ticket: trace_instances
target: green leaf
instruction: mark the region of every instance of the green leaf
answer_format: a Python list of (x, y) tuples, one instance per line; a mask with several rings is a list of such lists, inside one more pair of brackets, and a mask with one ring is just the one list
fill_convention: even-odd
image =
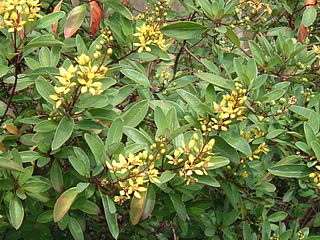
[(34, 27), (34, 29), (41, 29), (49, 27), (51, 24), (57, 21), (65, 16), (65, 12), (61, 12), (63, 11), (59, 12), (54, 12), (46, 15), (39, 19), (36, 23)]
[(317, 141), (311, 141), (311, 145), (312, 149), (314, 152), (318, 161), (320, 161), (320, 143)]
[(304, 123), (304, 131), (306, 140), (309, 147), (311, 147), (311, 141), (315, 141), (316, 140), (316, 136), (313, 130), (308, 123)]
[(195, 73), (196, 76), (205, 81), (215, 86), (228, 90), (235, 90), (235, 86), (233, 81), (229, 80), (226, 79), (214, 74), (210, 73), (198, 72), (200, 73)]
[(312, 171), (306, 165), (296, 164), (292, 164), (290, 165), (286, 165), (274, 166), (268, 169), (268, 171), (272, 174), (276, 176), (292, 178), (300, 178), (307, 177)]
[(149, 80), (146, 76), (135, 70), (131, 69), (122, 69), (121, 72), (122, 73), (127, 77), (140, 85), (148, 87), (151, 87)]
[(76, 208), (88, 214), (97, 215), (100, 213), (100, 209), (99, 208), (95, 203), (88, 200), (84, 198), (83, 198), (79, 200), (78, 200), (74, 203), (73, 208)]
[(51, 132), (56, 130), (58, 125), (58, 123), (54, 120), (45, 120), (40, 122), (34, 127), (34, 131), (39, 132)]
[(56, 222), (60, 221), (69, 210), (71, 206), (78, 194), (77, 188), (76, 187), (72, 187), (64, 192), (57, 200), (54, 206), (53, 214), (54, 222)]
[(76, 7), (71, 10), (67, 17), (64, 28), (64, 35), (66, 39), (67, 39), (73, 36), (83, 23), (85, 17), (87, 6), (86, 4), (82, 4), (82, 5)]
[(162, 184), (167, 182), (174, 178), (176, 175), (177, 174), (171, 171), (167, 170), (163, 172), (159, 178), (160, 183)]
[(276, 129), (274, 130), (273, 130), (266, 135), (266, 138), (269, 139), (275, 138), (285, 132), (284, 130), (280, 129)]
[(63, 117), (59, 123), (55, 133), (54, 138), (52, 142), (52, 150), (55, 150), (62, 146), (70, 137), (73, 131), (74, 126), (74, 122), (72, 118), (69, 118)]
[(240, 48), (240, 41), (237, 35), (229, 28), (227, 28), (227, 30), (226, 34), (225, 34), (228, 39), (239, 48)]
[(53, 219), (53, 212), (52, 210), (48, 210), (44, 212), (42, 212), (42, 213), (38, 215), (37, 220), (38, 223), (47, 223), (52, 221)]
[(119, 229), (117, 219), (117, 217), (115, 213), (111, 213), (109, 209), (109, 204), (104, 195), (100, 192), (101, 197), (103, 205), (105, 216), (105, 217), (107, 221), (108, 227), (113, 237), (113, 238), (117, 239), (119, 235)]
[(252, 154), (252, 152), (249, 144), (245, 138), (238, 133), (234, 131), (226, 131), (222, 133), (221, 132), (221, 137), (231, 146), (241, 152), (247, 155), (247, 156), (251, 156)]
[(114, 201), (107, 195), (105, 195), (106, 200), (107, 200), (110, 213), (114, 214), (115, 212), (116, 214), (116, 207)]
[(10, 222), (12, 226), (16, 229), (19, 229), (23, 221), (24, 217), (24, 208), (22, 203), (20, 199), (15, 195), (13, 195), (11, 200), (9, 204), (9, 210)]
[(150, 184), (149, 184), (146, 197), (145, 202), (144, 208), (141, 216), (141, 220), (143, 220), (151, 216), (151, 214), (154, 208), (156, 200), (156, 193), (154, 189), (154, 185)]
[(180, 40), (184, 40), (195, 39), (207, 30), (204, 26), (198, 23), (186, 21), (179, 21), (181, 22), (176, 22), (165, 26), (160, 30), (164, 33), (163, 34), (169, 37)]
[(77, 128), (85, 130), (102, 130), (106, 128), (101, 124), (95, 121), (89, 120), (81, 120), (77, 122), (76, 123), (75, 128)]
[(285, 220), (285, 218), (289, 215), (285, 212), (281, 211), (279, 212), (278, 212), (271, 214), (268, 218), (269, 221), (272, 222), (279, 222)]
[(159, 106), (156, 106), (155, 110), (154, 108), (154, 117), (155, 123), (158, 129), (158, 134), (164, 134), (166, 129), (168, 128), (168, 124), (166, 120), (166, 116), (163, 111)]
[[(82, 166), (78, 169), (84, 169), (82, 170), (84, 171), (80, 170), (79, 174), (81, 171), (84, 175), (83, 176), (87, 175), (89, 173), (90, 169), (90, 161), (87, 155), (82, 149), (78, 147), (74, 147), (73, 149), (75, 154), (77, 158), (76, 162), (73, 164), (78, 164)], [(75, 166), (76, 171), (78, 171)], [(72, 162), (71, 164), (73, 165)]]
[(203, 184), (213, 187), (220, 187), (220, 183), (213, 177), (209, 176), (205, 176), (205, 175), (203, 176), (196, 176), (196, 179), (198, 179), (197, 183), (202, 184)]
[(78, 193), (81, 193), (82, 192), (89, 187), (90, 183), (86, 182), (81, 182), (77, 184), (76, 189)]
[(95, 135), (91, 135), (87, 133), (84, 136), (85, 139), (90, 149), (95, 157), (95, 158), (97, 165), (101, 165), (101, 163), (104, 163), (105, 157), (106, 156), (104, 144), (103, 143), (99, 136)]
[(130, 205), (130, 220), (133, 225), (134, 225), (138, 224), (141, 218), (144, 208), (146, 197), (146, 192), (140, 192), (141, 197), (139, 198), (138, 198), (134, 196), (132, 197)]
[(314, 7), (309, 7), (304, 10), (302, 18), (302, 22), (305, 27), (307, 27), (311, 26), (314, 22), (317, 16), (317, 9)]
[(61, 193), (63, 190), (63, 185), (64, 187), (63, 181), (63, 177), (62, 170), (60, 166), (57, 161), (54, 161), (50, 169), (50, 177), (51, 183), (53, 187), (57, 192)]
[(37, 48), (49, 46), (62, 46), (65, 44), (60, 41), (55, 39), (53, 35), (49, 34), (51, 35), (41, 35), (37, 37), (36, 37), (29, 42), (25, 47), (25, 49), (28, 49), (36, 47)]
[(261, 97), (261, 101), (265, 103), (268, 103), (272, 101), (272, 100), (276, 100), (282, 97), (286, 91), (287, 90), (281, 89), (275, 89)]
[(133, 17), (131, 13), (124, 5), (120, 3), (115, 1), (105, 0), (100, 0), (104, 3), (105, 3), (107, 7), (111, 7), (114, 11), (118, 12), (126, 18), (130, 20), (132, 20)]
[(176, 211), (178, 215), (181, 220), (185, 221), (189, 218), (188, 217), (185, 205), (184, 203), (178, 195), (174, 193), (169, 193), (169, 196)]
[(49, 182), (46, 178), (38, 176), (32, 176), (22, 185), (23, 189), (29, 192), (34, 193), (39, 193), (44, 192), (50, 189), (51, 187), (50, 183)]
[(207, 167), (206, 170), (210, 170), (220, 168), (229, 164), (230, 162), (230, 160), (228, 158), (219, 156), (213, 156), (210, 161), (210, 162), (214, 164), (212, 167)]
[(314, 112), (315, 111), (311, 111), (311, 114), (310, 112), (308, 123), (313, 130), (316, 135), (319, 131), (320, 125), (320, 116), (319, 114)]
[(51, 95), (55, 94), (55, 91), (53, 86), (46, 80), (42, 77), (40, 77), (35, 81), (36, 85), (36, 88), (39, 93), (43, 99), (44, 98), (49, 104), (50, 102), (53, 106), (55, 104), (54, 100), (49, 97)]
[(0, 157), (0, 168), (6, 169), (9, 170), (16, 171), (24, 173), (25, 171), (25, 169), (21, 166), (23, 165), (16, 162), (6, 158)]
[(149, 107), (149, 102), (146, 100), (144, 100), (134, 104), (131, 108), (124, 113), (122, 117), (123, 119), (123, 125), (126, 126), (135, 127), (139, 124), (140, 124), (147, 114)]
[(206, 116), (207, 112), (211, 112), (211, 108), (206, 105), (199, 100), (195, 95), (188, 92), (184, 90), (180, 89), (176, 91), (181, 97), (184, 100), (189, 104), (192, 109), (200, 115), (202, 116)]
[(113, 123), (112, 123), (107, 135), (107, 145), (110, 145), (114, 143), (119, 143), (121, 141), (123, 133), (123, 122), (121, 118), (118, 118), (114, 120)]
[(288, 108), (288, 109), (293, 112), (299, 115), (304, 117), (304, 118), (308, 119), (312, 111), (313, 110), (311, 110), (307, 108), (295, 105), (293, 105)]
[(71, 233), (71, 234), (75, 240), (84, 240), (84, 236), (80, 225), (79, 223), (75, 218), (71, 217), (70, 216), (68, 226)]

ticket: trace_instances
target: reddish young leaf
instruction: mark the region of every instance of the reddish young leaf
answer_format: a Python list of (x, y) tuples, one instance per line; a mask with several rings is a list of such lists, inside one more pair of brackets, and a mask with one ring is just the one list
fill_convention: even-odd
[(91, 14), (90, 29), (90, 33), (93, 35), (95, 35), (99, 29), (100, 24), (102, 17), (102, 12), (97, 2), (96, 1), (92, 1), (91, 3), (90, 1), (91, 10)]
[(129, 5), (129, 4), (128, 0), (122, 0), (122, 2), (121, 2), (124, 6), (128, 7)]
[(85, 4), (78, 6), (73, 9), (72, 10), (69, 14), (66, 20), (64, 30), (64, 35), (66, 39), (67, 39), (73, 36), (80, 27), (82, 24), (84, 20), (86, 12), (86, 4)]
[[(301, 42), (306, 38), (307, 34), (307, 27), (303, 25), (303, 24), (302, 22), (299, 30), (298, 41), (299, 42)], [(317, 3), (317, 0), (306, 0), (306, 3), (305, 4), (306, 8), (315, 7)]]
[(302, 24), (301, 25), (299, 31), (298, 42), (301, 42), (306, 38), (307, 34), (307, 27)]
[(57, 222), (61, 220), (66, 213), (67, 213), (78, 194), (76, 187), (74, 187), (65, 191), (57, 200), (54, 206), (53, 214), (54, 222)]
[[(63, 0), (61, 0), (55, 7), (53, 11), (54, 12), (59, 12), (61, 9), (62, 4)], [(54, 22), (51, 27), (52, 27), (52, 33), (56, 33), (58, 24), (58, 20), (57, 22)]]
[(315, 7), (317, 3), (317, 0), (306, 0), (306, 8), (311, 7)]

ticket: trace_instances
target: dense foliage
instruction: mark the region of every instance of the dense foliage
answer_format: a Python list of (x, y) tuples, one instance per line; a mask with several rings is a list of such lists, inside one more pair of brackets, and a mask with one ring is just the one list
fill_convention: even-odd
[(316, 1), (282, 0), (182, 0), (179, 12), (174, 10), (168, 0), (150, 1), (143, 12), (137, 11), (128, 1), (106, 0), (87, 1), (83, 0), (0, 0), (0, 239), (10, 240), (75, 239), (214, 239), (311, 240), (320, 239), (320, 99), (319, 82), (320, 52)]

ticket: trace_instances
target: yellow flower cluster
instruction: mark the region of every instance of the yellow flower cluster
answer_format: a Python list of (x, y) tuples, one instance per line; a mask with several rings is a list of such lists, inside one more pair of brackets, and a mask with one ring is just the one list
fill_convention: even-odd
[(137, 27), (138, 32), (133, 35), (139, 38), (139, 43), (134, 43), (134, 47), (135, 46), (139, 47), (138, 50), (139, 53), (145, 50), (146, 51), (150, 52), (151, 50), (150, 45), (156, 45), (160, 47), (160, 48), (164, 50), (166, 46), (164, 36), (162, 32), (160, 31), (160, 27), (158, 23), (153, 23), (145, 22), (139, 27)]
[(39, 0), (0, 0), (0, 16), (1, 14), (3, 19), (0, 23), (0, 29), (2, 28), (9, 27), (8, 32), (20, 31), (27, 22), (31, 22), (35, 20), (36, 19), (42, 17), (39, 14), (40, 9), (40, 5)]
[(159, 46), (162, 50), (166, 50), (166, 46), (164, 36), (160, 29), (161, 27), (165, 25), (164, 22), (167, 15), (164, 9), (169, 6), (167, 0), (162, 0), (157, 2), (157, 5), (154, 10), (150, 10), (148, 5), (146, 8), (146, 12), (142, 14), (137, 15), (134, 19), (135, 20), (145, 19), (141, 26), (137, 27), (137, 33), (134, 34), (135, 37), (138, 37), (139, 41), (140, 42), (134, 43), (134, 46), (139, 47), (138, 50), (139, 53), (143, 51), (151, 51), (150, 45), (155, 45)]
[(92, 65), (90, 58), (87, 55), (83, 54), (76, 58), (76, 60), (79, 65), (80, 71), (77, 72), (78, 77), (78, 81), (81, 85), (81, 93), (85, 93), (88, 91), (93, 95), (97, 95), (102, 93), (102, 90), (101, 90), (103, 86), (101, 82), (99, 82), (95, 81), (100, 79), (105, 78), (108, 68), (103, 66)]
[(309, 177), (313, 179), (314, 183), (316, 183), (316, 186), (320, 188), (320, 165), (318, 165), (314, 167), (319, 171), (314, 172), (309, 174)]
[(319, 59), (320, 56), (320, 47), (316, 46), (318, 45), (313, 45), (313, 50), (315, 54), (316, 54)]
[(214, 139), (211, 139), (206, 145), (202, 139), (199, 140), (199, 136), (195, 133), (192, 138), (187, 145), (183, 142), (181, 147), (174, 150), (173, 155), (166, 155), (169, 164), (175, 165), (178, 170), (179, 168), (179, 175), (184, 178), (188, 186), (190, 183), (194, 183), (198, 181), (198, 179), (192, 176), (193, 174), (200, 175), (208, 175), (206, 168), (214, 166), (214, 163), (210, 162), (211, 158), (214, 154), (212, 151), (215, 141)]
[(67, 98), (68, 97), (64, 96), (71, 92), (71, 90), (81, 88), (81, 93), (85, 93), (88, 91), (93, 95), (101, 94), (103, 85), (101, 82), (95, 81), (104, 78), (108, 69), (103, 66), (92, 65), (90, 57), (84, 54), (83, 54), (75, 58), (78, 65), (70, 65), (67, 70), (63, 67), (60, 67), (59, 70), (60, 74), (56, 77), (59, 82), (61, 86), (55, 86), (54, 89), (56, 93), (49, 96), (56, 102), (55, 108), (59, 108), (63, 102), (67, 102)]
[(105, 162), (111, 173), (115, 174), (119, 188), (120, 188), (119, 195), (114, 197), (114, 202), (123, 202), (130, 199), (133, 195), (137, 198), (141, 198), (141, 193), (147, 191), (146, 185), (148, 182), (155, 183), (159, 183), (158, 175), (159, 173), (155, 166), (155, 161), (158, 156), (154, 157), (153, 155), (148, 154), (147, 150), (134, 155), (131, 152), (127, 158), (120, 154), (118, 161), (112, 160), (111, 165), (109, 162)]
[(240, 132), (241, 135), (249, 141), (247, 142), (251, 142), (256, 139), (263, 137), (265, 134), (258, 126), (256, 127), (251, 129), (247, 132), (241, 131)]
[(240, 0), (238, 4), (241, 8), (249, 7), (252, 9), (250, 10), (256, 12), (269, 13), (267, 14), (271, 15), (272, 11), (269, 4), (261, 2), (260, 0)]
[(257, 154), (260, 154), (262, 152), (267, 155), (270, 150), (267, 146), (268, 145), (264, 142), (262, 143), (261, 143), (255, 151), (254, 151), (252, 156), (248, 156), (247, 158), (251, 161), (255, 159), (260, 159), (260, 156)]

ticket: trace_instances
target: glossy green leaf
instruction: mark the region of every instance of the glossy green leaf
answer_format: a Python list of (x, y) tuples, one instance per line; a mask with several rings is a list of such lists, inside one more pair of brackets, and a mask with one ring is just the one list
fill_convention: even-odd
[(9, 210), (10, 222), (12, 226), (16, 229), (19, 229), (23, 221), (24, 217), (24, 208), (22, 203), (20, 199), (15, 195), (13, 195), (11, 200), (9, 204)]
[(71, 233), (71, 234), (75, 240), (84, 240), (84, 236), (82, 231), (80, 223), (75, 219), (76, 218), (71, 217), (69, 219), (68, 227)]
[(58, 162), (56, 161), (54, 161), (50, 169), (50, 180), (53, 187), (57, 192), (61, 193), (63, 190), (64, 183), (63, 179), (63, 175), (62, 170)]
[(47, 102), (52, 104), (53, 105), (55, 104), (54, 100), (49, 97), (51, 95), (55, 94), (54, 88), (48, 81), (41, 77), (40, 77), (35, 81), (36, 84), (36, 88), (39, 93)]
[(233, 81), (228, 80), (217, 75), (210, 73), (199, 72), (194, 74), (200, 78), (200, 79), (205, 81), (215, 86), (228, 90), (235, 90), (235, 86)]
[(119, 143), (121, 141), (123, 133), (123, 122), (121, 118), (116, 118), (111, 125), (107, 135), (107, 144), (110, 145), (114, 143)]
[(296, 164), (292, 164), (290, 165), (285, 165), (275, 166), (268, 169), (268, 171), (272, 174), (276, 176), (292, 178), (301, 178), (306, 177), (313, 171), (306, 166), (307, 165)]
[(56, 130), (52, 144), (52, 150), (55, 150), (62, 146), (70, 137), (73, 131), (74, 126), (74, 122), (72, 118), (67, 118), (65, 117), (61, 119)]
[(135, 70), (131, 69), (124, 69), (120, 71), (127, 77), (140, 85), (148, 87), (151, 87), (150, 83), (147, 77), (139, 72)]
[(181, 220), (185, 221), (189, 218), (188, 217), (185, 205), (184, 203), (179, 196), (175, 193), (169, 193), (169, 196), (176, 211), (178, 215)]
[(65, 12), (61, 12), (63, 11), (59, 12), (54, 12), (44, 16), (45, 17), (40, 18), (36, 23), (34, 27), (34, 29), (40, 29), (48, 27), (53, 23), (57, 21), (65, 16)]
[(149, 102), (146, 100), (144, 100), (134, 104), (131, 108), (124, 113), (122, 117), (123, 119), (123, 125), (126, 126), (135, 127), (144, 119), (147, 114), (149, 107)]
[(206, 31), (206, 27), (198, 23), (186, 21), (180, 21), (182, 22), (177, 22), (170, 24), (169, 24), (162, 28), (162, 31), (166, 36), (174, 38), (174, 39), (183, 40), (193, 39), (196, 38)]
[(310, 8), (306, 8), (303, 13), (302, 20), (302, 24), (303, 22), (304, 26), (308, 27), (312, 25), (316, 19), (317, 15), (317, 9), (314, 7), (308, 7)]
[(22, 166), (22, 165), (18, 163), (7, 158), (0, 157), (0, 169), (3, 168), (3, 169), (15, 171), (22, 172), (22, 173), (26, 171), (25, 170)]
[(117, 239), (119, 235), (119, 229), (117, 219), (117, 217), (115, 213), (111, 213), (109, 209), (109, 205), (108, 202), (103, 194), (100, 192), (101, 197), (103, 205), (105, 217), (107, 221), (108, 227), (113, 238)]

